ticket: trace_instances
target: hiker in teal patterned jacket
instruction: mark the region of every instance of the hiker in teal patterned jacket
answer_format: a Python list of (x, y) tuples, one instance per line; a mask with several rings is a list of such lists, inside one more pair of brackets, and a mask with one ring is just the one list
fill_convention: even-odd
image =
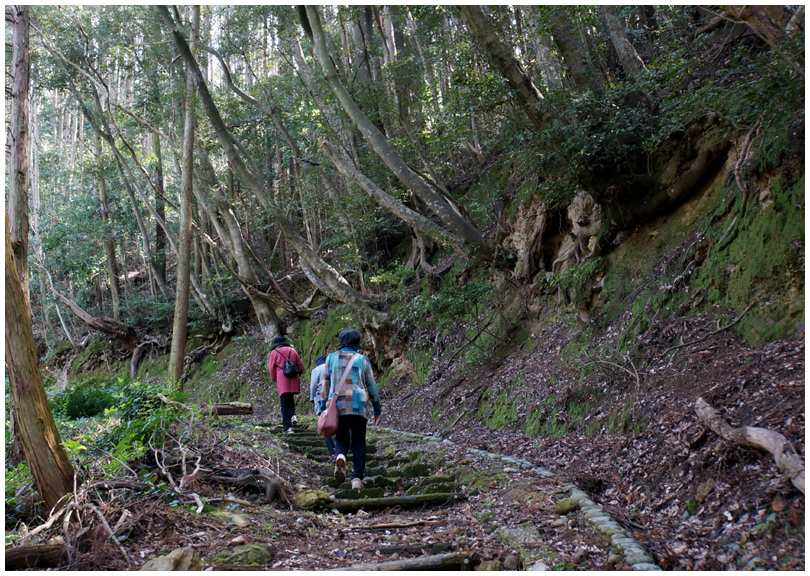
[(342, 483), (346, 477), (346, 455), (350, 447), (353, 456), (352, 489), (363, 489), (362, 481), (365, 473), (366, 449), (366, 431), (368, 420), (372, 412), (375, 425), (379, 425), (381, 420), (381, 406), (379, 392), (369, 360), (358, 352), (361, 347), (361, 336), (356, 330), (344, 330), (339, 335), (339, 349), (327, 357), (322, 383), (321, 410), (325, 409), (328, 399), (332, 397), (347, 366), (352, 357), (357, 354), (343, 388), (339, 393), (336, 402), (339, 418), (335, 441), (337, 457), (335, 471), (335, 479)]

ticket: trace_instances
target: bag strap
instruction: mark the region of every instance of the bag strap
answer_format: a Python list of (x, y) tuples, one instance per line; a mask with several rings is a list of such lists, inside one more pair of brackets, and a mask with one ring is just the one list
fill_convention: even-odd
[(359, 355), (359, 353), (355, 353), (351, 358), (339, 382), (337, 387), (335, 389), (333, 396), (337, 394), (341, 391), (345, 384), (346, 379), (352, 367), (354, 362)]

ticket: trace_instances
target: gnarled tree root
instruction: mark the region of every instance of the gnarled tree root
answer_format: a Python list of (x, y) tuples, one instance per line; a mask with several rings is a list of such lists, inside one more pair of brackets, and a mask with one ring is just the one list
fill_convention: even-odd
[(724, 439), (742, 446), (764, 450), (772, 454), (780, 471), (804, 494), (805, 490), (805, 476), (804, 463), (791, 447), (787, 439), (781, 434), (764, 428), (747, 426), (733, 429), (706, 401), (699, 397), (695, 403), (695, 411), (700, 421)]

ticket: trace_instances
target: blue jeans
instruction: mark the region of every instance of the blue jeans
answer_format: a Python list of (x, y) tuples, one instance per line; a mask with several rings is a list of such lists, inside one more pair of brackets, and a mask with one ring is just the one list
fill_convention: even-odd
[(335, 456), (336, 454), (336, 450), (335, 445), (334, 438), (330, 436), (331, 437), (325, 437), (324, 440), (330, 456)]
[(285, 431), (292, 427), (292, 418), (295, 414), (295, 393), (291, 392), (280, 394), (282, 422), (283, 428)]
[(351, 479), (358, 478), (362, 480), (364, 478), (366, 459), (366, 434), (367, 420), (361, 416), (355, 415), (340, 415), (338, 422), (338, 427), (335, 437), (335, 446), (337, 454), (347, 455), (350, 447), (352, 453), (353, 471)]

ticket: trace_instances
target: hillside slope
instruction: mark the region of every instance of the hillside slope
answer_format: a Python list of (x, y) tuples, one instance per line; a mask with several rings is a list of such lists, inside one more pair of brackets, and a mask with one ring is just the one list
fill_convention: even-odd
[[(730, 444), (700, 423), (693, 407), (701, 396), (733, 426), (762, 426), (784, 435), (804, 460), (804, 280), (803, 180), (777, 172), (762, 181), (743, 213), (737, 192), (726, 185), (732, 155), (694, 197), (673, 213), (626, 234), (604, 259), (584, 259), (556, 277), (539, 277), (529, 287), (496, 277), (489, 280), (497, 289), (478, 317), (466, 311), (458, 322), (426, 326), (396, 335), (373, 351), (382, 388), (385, 425), (401, 430), (436, 435), (464, 445), (521, 457), (568, 477), (601, 504), (652, 552), (660, 566), (677, 570), (804, 567), (804, 497), (779, 470), (770, 454)], [(277, 398), (264, 376), (264, 348), (250, 338), (232, 344), (221, 356), (221, 366), (193, 379), (191, 390), (201, 397), (254, 402), (259, 420), (278, 418)], [(345, 313), (332, 310), (319, 320), (289, 325), (289, 333), (307, 361), (331, 348), (336, 331), (352, 323)], [(451, 258), (437, 293), (475, 284), (474, 271), (460, 270)], [(430, 290), (416, 283), (405, 300), (415, 306)], [(301, 396), (298, 411), (309, 412), (309, 405)]]

